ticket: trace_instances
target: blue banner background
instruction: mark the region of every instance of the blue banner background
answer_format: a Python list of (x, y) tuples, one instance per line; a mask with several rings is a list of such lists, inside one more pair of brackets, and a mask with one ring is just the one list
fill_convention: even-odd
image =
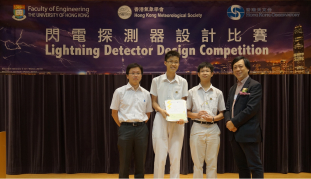
[[(1, 17), (0, 36), (0, 65), (2, 73), (46, 74), (53, 73), (78, 74), (123, 74), (128, 64), (135, 62), (143, 65), (145, 73), (163, 73), (166, 69), (164, 65), (164, 53), (158, 54), (157, 46), (161, 45), (171, 49), (177, 47), (195, 49), (195, 55), (189, 55), (181, 59), (178, 73), (194, 73), (199, 63), (205, 60), (214, 64), (216, 73), (231, 73), (230, 61), (237, 55), (230, 54), (225, 59), (223, 55), (201, 55), (200, 50), (201, 46), (206, 45), (203, 51), (207, 48), (237, 48), (254, 44), (254, 48), (262, 48), (266, 47), (270, 50), (268, 55), (243, 55), (252, 60), (253, 73), (265, 74), (295, 73), (293, 65), (293, 35), (295, 27), (301, 24), (304, 36), (304, 61), (305, 69), (302, 73), (309, 73), (311, 64), (311, 29), (310, 22), (311, 16), (309, 3), (296, 5), (292, 3), (261, 3), (237, 2), (245, 11), (244, 17), (239, 20), (231, 20), (227, 14), (228, 8), (232, 6), (232, 2), (223, 2), (219, 3), (211, 2), (121, 2), (61, 2), (45, 3), (40, 2), (33, 4), (26, 4), (26, 19), (19, 21), (13, 20), (13, 4), (0, 6)], [(38, 8), (50, 8), (54, 6), (76, 8), (89, 8), (89, 13), (77, 12), (89, 17), (36, 17), (45, 15), (43, 11), (32, 11), (28, 6)], [(87, 48), (100, 48), (100, 55), (97, 59), (90, 55), (64, 55), (60, 58), (47, 54), (46, 44), (50, 53), (53, 43), (55, 47), (71, 47), (78, 48), (83, 45)], [(189, 14), (202, 14), (202, 18), (194, 17), (179, 18), (149, 17), (142, 18), (134, 17), (134, 13), (145, 14), (156, 14), (160, 12), (135, 12), (135, 7), (163, 7), (163, 14)], [(113, 48), (137, 48), (153, 48), (152, 55), (106, 55), (105, 50), (105, 44)], [(269, 8), (271, 13), (275, 12), (280, 13), (298, 12), (300, 17), (247, 17), (248, 10), (254, 14)], [(163, 42), (153, 43), (150, 39), (151, 29), (163, 29), (164, 35)], [(112, 29), (112, 42), (99, 42), (99, 28), (104, 29)], [(46, 28), (59, 28), (59, 43), (52, 40), (46, 41)], [(254, 42), (254, 29), (267, 29), (267, 42)], [(138, 42), (125, 42), (125, 29), (138, 29)], [(176, 29), (188, 29), (189, 35), (188, 42), (176, 42)], [(84, 43), (73, 39), (72, 29), (81, 27), (86, 31)], [(118, 9), (124, 5), (130, 6), (132, 13), (131, 17), (127, 19), (121, 19), (118, 14)], [(210, 31), (212, 27), (215, 33), (212, 43), (209, 35), (209, 42), (202, 42), (202, 32), (204, 28)], [(229, 41), (228, 31), (229, 27), (233, 33), (235, 28), (240, 32), (241, 42)], [(281, 59), (286, 63), (286, 71), (282, 70)], [(61, 13), (54, 10), (46, 13)], [(65, 12), (68, 14), (73, 12)]]

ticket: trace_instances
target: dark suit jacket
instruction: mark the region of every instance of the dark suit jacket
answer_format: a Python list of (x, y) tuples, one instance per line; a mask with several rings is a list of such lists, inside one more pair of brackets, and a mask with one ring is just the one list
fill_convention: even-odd
[(250, 93), (250, 95), (242, 95), (238, 94), (234, 107), (234, 116), (232, 119), (232, 107), (237, 84), (236, 84), (230, 88), (228, 99), (226, 105), (226, 110), (224, 115), (226, 122), (230, 120), (232, 121), (235, 127), (237, 127), (237, 131), (233, 132), (229, 131), (229, 139), (231, 142), (234, 134), (236, 142), (262, 142), (262, 137), (261, 130), (259, 122), (261, 115), (261, 107), (262, 91), (262, 87), (260, 83), (254, 80), (249, 77), (245, 83), (241, 90), (244, 88), (248, 88), (247, 93)]

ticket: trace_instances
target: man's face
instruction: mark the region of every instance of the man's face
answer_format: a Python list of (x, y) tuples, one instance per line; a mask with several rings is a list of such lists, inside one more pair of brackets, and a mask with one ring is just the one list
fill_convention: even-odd
[(210, 68), (206, 67), (202, 68), (201, 68), (199, 73), (198, 74), (199, 77), (201, 81), (210, 81), (212, 76), (213, 76), (213, 72), (211, 72)]
[(249, 69), (246, 68), (245, 64), (243, 59), (240, 60), (233, 65), (233, 72), (234, 76), (238, 79), (238, 81), (244, 80), (243, 79), (248, 76)]
[(176, 73), (177, 69), (178, 71), (179, 63), (179, 58), (175, 56), (173, 56), (169, 58), (165, 61), (164, 62), (164, 63), (167, 68), (167, 72), (174, 73)]
[(139, 85), (139, 81), (140, 82), (142, 78), (142, 75), (141, 71), (139, 67), (134, 67), (136, 68), (132, 68), (129, 70), (129, 74), (127, 76), (126, 74), (128, 81), (129, 79), (129, 83), (133, 86)]

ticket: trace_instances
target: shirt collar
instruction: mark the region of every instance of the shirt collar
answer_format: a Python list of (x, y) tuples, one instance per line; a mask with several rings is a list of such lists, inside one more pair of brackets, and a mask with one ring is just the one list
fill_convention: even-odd
[[(172, 82), (176, 81), (179, 85), (179, 81), (177, 77), (177, 75), (175, 72), (175, 76), (174, 78), (171, 82)], [(164, 76), (163, 80), (166, 80), (170, 82), (168, 79), (167, 77), (167, 73), (165, 73)]]
[[(132, 86), (130, 86), (132, 85), (128, 82), (126, 86), (126, 90), (127, 90), (131, 89), (135, 91), (134, 87)], [(140, 84), (139, 87), (136, 89), (142, 91)]]
[(200, 82), (199, 85), (196, 87), (198, 87), (197, 90), (202, 89), (204, 92), (208, 92), (210, 90), (214, 90), (214, 88), (212, 84), (211, 84), (209, 88), (205, 91)]
[(249, 75), (242, 80), (240, 81), (242, 82), (237, 81), (238, 84), (240, 84), (244, 85), (247, 80), (249, 77)]

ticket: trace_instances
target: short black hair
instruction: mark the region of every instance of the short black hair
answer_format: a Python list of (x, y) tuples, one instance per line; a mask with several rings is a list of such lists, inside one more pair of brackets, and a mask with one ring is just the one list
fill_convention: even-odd
[(178, 58), (180, 62), (180, 54), (176, 51), (170, 51), (166, 53), (165, 56), (165, 61), (167, 61), (167, 59), (173, 56), (179, 57)]
[(239, 56), (235, 58), (234, 58), (231, 64), (231, 67), (233, 71), (233, 66), (234, 64), (242, 59), (243, 59), (245, 66), (249, 71), (248, 70), (248, 75), (250, 73), (251, 69), (250, 61), (246, 58), (243, 56)]
[(139, 67), (141, 71), (142, 75), (143, 73), (143, 67), (140, 65), (136, 63), (132, 63), (128, 65), (126, 69), (126, 74), (129, 75), (129, 72), (131, 68), (134, 68)]
[(214, 69), (214, 67), (211, 63), (207, 62), (201, 62), (203, 63), (199, 64), (197, 71), (199, 74), (200, 72), (200, 70), (205, 67), (209, 68), (211, 71), (212, 73)]

